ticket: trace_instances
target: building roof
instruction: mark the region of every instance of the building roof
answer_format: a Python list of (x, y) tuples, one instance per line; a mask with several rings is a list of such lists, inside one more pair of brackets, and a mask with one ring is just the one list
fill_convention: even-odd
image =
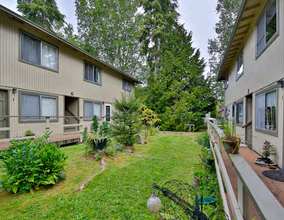
[(27, 24), (39, 30), (49, 36), (74, 49), (79, 52), (80, 52), (89, 57), (112, 69), (129, 79), (137, 83), (142, 83), (135, 78), (127, 74), (113, 66), (112, 65), (105, 62), (92, 55), (80, 48), (71, 43), (55, 34), (50, 32), (37, 24), (23, 17), (7, 8), (0, 4), (0, 12), (4, 12), (4, 13), (8, 14), (8, 16), (23, 23)]
[(268, 1), (258, 0), (242, 0), (242, 2), (239, 13), (236, 20), (228, 46), (221, 64), (221, 67), (219, 72), (217, 78), (218, 81), (225, 80), (229, 73), (230, 68), (232, 64), (241, 50), (251, 27), (255, 25), (255, 20), (257, 15), (256, 13), (260, 7)]

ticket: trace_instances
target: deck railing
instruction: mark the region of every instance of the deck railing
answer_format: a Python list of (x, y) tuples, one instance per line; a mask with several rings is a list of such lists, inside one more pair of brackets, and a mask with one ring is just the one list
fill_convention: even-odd
[[(75, 134), (81, 134), (83, 131), (83, 116), (51, 116), (53, 117), (47, 116), (30, 116), (26, 117), (22, 116), (6, 116), (0, 115), (0, 119), (4, 119), (8, 121), (8, 126), (0, 127), (0, 132), (13, 132), (15, 135), (8, 135), (11, 137), (0, 139), (0, 142), (10, 141), (8, 140), (12, 139), (21, 139), (28, 138), (23, 135), (24, 131), (28, 130), (37, 131), (43, 132), (48, 130), (53, 131), (52, 135)], [(69, 118), (72, 119), (75, 117), (78, 119), (78, 123), (72, 124), (67, 124), (63, 121)], [(75, 131), (67, 132), (63, 131), (67, 128), (75, 128)], [(22, 117), (23, 121), (20, 121)], [(31, 118), (33, 120), (27, 120)], [(12, 119), (14, 122), (11, 122)], [(17, 122), (15, 123), (15, 119)]]
[[(282, 206), (250, 166), (244, 159), (241, 154), (233, 154), (235, 155), (227, 154), (237, 174), (238, 190), (237, 195), (237, 199), (234, 191), (228, 174), (222, 157), (221, 152), (222, 144), (221, 139), (223, 135), (223, 131), (215, 124), (211, 123), (210, 121), (206, 120), (208, 127), (208, 133), (210, 136), (210, 146), (215, 158), (215, 164), (222, 198), (225, 212), (229, 215), (229, 209), (228, 204), (230, 205), (232, 213), (232, 219), (237, 220), (251, 220), (249, 217), (249, 197), (254, 205), (261, 219), (284, 219), (284, 209)], [(224, 182), (227, 191), (228, 203), (224, 191), (223, 182)]]

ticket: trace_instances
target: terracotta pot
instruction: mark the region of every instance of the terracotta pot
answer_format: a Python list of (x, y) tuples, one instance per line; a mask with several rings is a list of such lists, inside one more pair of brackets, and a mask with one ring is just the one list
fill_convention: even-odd
[(225, 140), (227, 139), (222, 139), (223, 144), (224, 148), (225, 149), (227, 153), (232, 154), (238, 154), (239, 150), (240, 142), (240, 138), (236, 138), (236, 140), (235, 141)]
[(125, 146), (126, 151), (130, 151), (132, 154), (133, 150), (133, 146)]

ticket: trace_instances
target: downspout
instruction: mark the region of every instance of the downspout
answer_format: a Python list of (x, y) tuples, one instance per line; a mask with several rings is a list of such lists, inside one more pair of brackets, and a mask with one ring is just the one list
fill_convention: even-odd
[(284, 144), (284, 89), (282, 88), (281, 87), (282, 93), (282, 120), (283, 118), (282, 127), (282, 149), (281, 147), (282, 153), (282, 158), (281, 162), (282, 160), (281, 168), (283, 168), (284, 166), (283, 167), (284, 163), (284, 148), (283, 150)]

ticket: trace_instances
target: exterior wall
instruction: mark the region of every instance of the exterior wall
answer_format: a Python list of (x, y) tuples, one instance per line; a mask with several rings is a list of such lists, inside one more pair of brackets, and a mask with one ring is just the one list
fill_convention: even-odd
[[(252, 145), (253, 149), (260, 153), (264, 141), (267, 140), (276, 147), (277, 154), (274, 158), (280, 167), (284, 166), (283, 159), (283, 116), (284, 118), (283, 112), (284, 106), (283, 102), (284, 88), (277, 88), (278, 96), (278, 110), (277, 115), (278, 119), (277, 134), (276, 136), (270, 135), (264, 132), (256, 131), (255, 126), (256, 110), (255, 106), (256, 94), (267, 88), (276, 87), (278, 80), (284, 78), (283, 72), (284, 66), (284, 21), (284, 1), (278, 0), (278, 11), (279, 15), (278, 22), (278, 34), (268, 47), (258, 56), (256, 56), (256, 41), (257, 27), (256, 29), (257, 22), (265, 6), (264, 2), (257, 13), (253, 24), (252, 24), (245, 40), (243, 48), (244, 52), (244, 73), (238, 80), (236, 76), (237, 71), (236, 60), (232, 61), (232, 65), (229, 72), (228, 81), (228, 87), (225, 91), (225, 106), (230, 106), (234, 103), (242, 99), (244, 100), (243, 113), (244, 111), (244, 125), (246, 114), (245, 97), (250, 94), (253, 95), (252, 124)], [(240, 136), (244, 136), (245, 130), (238, 126), (237, 131)]]
[[(64, 121), (63, 116), (65, 115), (64, 104), (64, 97), (69, 96), (79, 99), (79, 116), (83, 117), (84, 100), (88, 100), (102, 103), (102, 116), (104, 116), (104, 103), (112, 103), (114, 97), (119, 99), (124, 91), (122, 88), (124, 78), (131, 82), (131, 91), (134, 92), (134, 82), (118, 72), (75, 49), (44, 33), (37, 29), (32, 27), (25, 23), (9, 17), (0, 11), (0, 89), (7, 90), (9, 95), (8, 101), (9, 103), (9, 116), (19, 116), (19, 99), (21, 91), (54, 96), (58, 97), (58, 114), (59, 118), (58, 122), (50, 122), (49, 126), (53, 133), (63, 133), (63, 127)], [(58, 48), (59, 58), (59, 65), (58, 72), (24, 62), (20, 60), (20, 35), (21, 31), (31, 35)], [(19, 121), (18, 117), (11, 117), (9, 123), (11, 128), (15, 128), (10, 133), (10, 137), (19, 137), (23, 136), (25, 131), (34, 127), (34, 131), (38, 135), (42, 134), (45, 127), (45, 122), (29, 123)], [(84, 60), (89, 62), (101, 68), (101, 85), (84, 81)], [(87, 126), (89, 129), (91, 121), (83, 121), (83, 127)], [(12, 93), (12, 88), (17, 88), (16, 93)]]

